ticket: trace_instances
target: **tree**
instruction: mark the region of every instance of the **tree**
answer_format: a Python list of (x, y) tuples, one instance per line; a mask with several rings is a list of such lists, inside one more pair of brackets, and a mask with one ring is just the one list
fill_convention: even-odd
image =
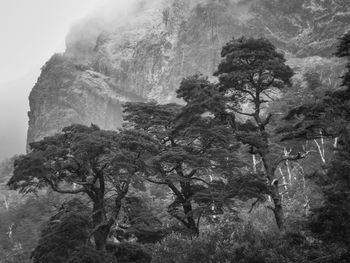
[(348, 133), (346, 142), (344, 139), (338, 146), (334, 157), (325, 173), (317, 173), (312, 177), (321, 187), (325, 200), (322, 206), (313, 210), (310, 219), (309, 226), (312, 231), (327, 242), (333, 241), (345, 244), (349, 250), (350, 238), (350, 177), (348, 172), (350, 168), (350, 134)]
[[(124, 108), (126, 128), (133, 129), (153, 138), (153, 143), (144, 147), (153, 147), (157, 151), (152, 155), (141, 155), (138, 169), (147, 181), (155, 184), (168, 186), (174, 195), (174, 201), (168, 208), (168, 212), (182, 223), (188, 229), (195, 234), (199, 234), (199, 224), (202, 214), (210, 208), (214, 201), (221, 202), (232, 197), (232, 193), (218, 192), (214, 190), (215, 180), (210, 181), (210, 174), (214, 176), (234, 169), (237, 164), (237, 159), (230, 149), (236, 147), (228, 129), (223, 125), (214, 122), (212, 118), (194, 114), (182, 115), (182, 106), (173, 104), (160, 105), (156, 103), (127, 103)], [(190, 118), (192, 122), (177, 122), (181, 117)]]
[(79, 248), (87, 243), (89, 235), (89, 228), (91, 227), (88, 212), (87, 214), (88, 208), (78, 199), (74, 199), (69, 202), (62, 205), (60, 209), (56, 215), (52, 216), (43, 229), (37, 246), (32, 253), (31, 257), (34, 263), (49, 262), (66, 262), (73, 252), (79, 250)]
[[(222, 95), (222, 101), (225, 106), (225, 110), (228, 115), (237, 114), (246, 118), (242, 121), (231, 122), (231, 126), (238, 140), (249, 146), (251, 153), (260, 156), (268, 184), (271, 186), (269, 193), (274, 203), (273, 210), (278, 227), (283, 231), (284, 225), (284, 218), (279, 187), (279, 182), (276, 177), (275, 172), (279, 164), (288, 159), (294, 160), (303, 157), (299, 154), (296, 156), (284, 156), (274, 145), (273, 131), (269, 126), (274, 113), (270, 112), (266, 109), (266, 104), (273, 100), (273, 94), (282, 90), (290, 84), (290, 80), (293, 74), (292, 70), (285, 64), (285, 60), (283, 54), (277, 52), (275, 47), (267, 39), (261, 39), (245, 38), (243, 37), (236, 40), (234, 39), (223, 47), (221, 55), (223, 59), (219, 65), (215, 75), (219, 77), (219, 91)], [(241, 109), (241, 103), (248, 103), (252, 110), (246, 109)]]
[[(122, 228), (124, 228), (122, 235), (126, 237), (135, 236), (139, 243), (154, 243), (158, 242), (165, 236), (165, 232), (162, 227), (162, 223), (156, 216), (154, 212), (148, 206), (146, 201), (140, 197), (132, 196), (126, 197), (124, 208), (124, 224)], [(121, 224), (118, 225), (121, 227)]]
[(104, 251), (98, 251), (94, 249), (89, 241), (89, 236), (92, 226), (89, 214), (89, 207), (78, 198), (74, 198), (62, 204), (55, 215), (50, 218), (42, 230), (38, 244), (30, 256), (34, 263), (39, 263), (50, 262), (54, 263), (69, 262), (90, 262), (94, 263), (107, 262), (115, 262), (112, 258), (107, 256)]
[(308, 139), (318, 138), (322, 135), (336, 140), (333, 146), (334, 155), (330, 164), (324, 167), (324, 171), (316, 174), (313, 178), (321, 188), (325, 199), (322, 206), (312, 211), (310, 221), (310, 225), (311, 230), (322, 238), (327, 242), (334, 241), (342, 243), (349, 249), (349, 245), (350, 208), (349, 204), (350, 198), (350, 178), (348, 172), (350, 168), (350, 107), (349, 103), (350, 95), (350, 32), (341, 37), (335, 56), (348, 58), (347, 70), (342, 78), (342, 87), (326, 92), (322, 98), (317, 101), (306, 103), (291, 110), (284, 119), (294, 123), (293, 125), (280, 130), (286, 140), (297, 138)]
[(215, 74), (219, 79), (219, 83), (207, 85), (211, 92), (202, 92), (202, 96), (197, 97), (193, 92), (187, 91), (189, 104), (188, 108), (192, 110), (196, 108), (203, 113), (210, 112), (225, 124), (229, 125), (236, 139), (245, 145), (249, 146), (249, 153), (260, 157), (263, 167), (263, 171), (268, 191), (274, 203), (274, 207), (270, 207), (274, 213), (278, 227), (282, 230), (284, 226), (284, 218), (278, 179), (275, 174), (278, 165), (287, 160), (296, 160), (306, 155), (301, 153), (294, 155), (284, 156), (283, 151), (276, 146), (277, 141), (274, 137), (274, 132), (270, 124), (275, 113), (268, 111), (267, 106), (275, 94), (281, 91), (290, 84), (290, 80), (293, 74), (292, 70), (286, 65), (283, 54), (277, 52), (275, 48), (267, 39), (242, 38), (231, 40), (223, 47), (221, 55), (223, 58)]
[[(39, 238), (42, 224), (49, 218), (52, 212), (52, 207), (55, 202), (56, 204), (56, 199), (49, 195), (36, 197), (31, 196), (24, 198), (22, 197), (22, 202), (12, 203), (8, 210), (4, 210), (0, 211), (0, 237), (1, 235), (0, 244), (1, 249), (0, 258), (6, 262), (29, 262), (30, 253), (34, 249)], [(21, 198), (19, 194), (17, 198)]]
[[(80, 195), (88, 197), (92, 204), (93, 229), (91, 235), (94, 239), (96, 250), (104, 250), (109, 232), (119, 212), (122, 200), (127, 194), (133, 172), (130, 168), (133, 158), (127, 149), (127, 142), (123, 140), (123, 135), (117, 132), (100, 130), (95, 124), (88, 127), (81, 125), (73, 125), (63, 129), (61, 133), (30, 144), (31, 152), (18, 158), (15, 163), (14, 173), (8, 184), (12, 189), (17, 189), (22, 193), (31, 193), (43, 188), (49, 188), (57, 193), (64, 194)], [(119, 147), (123, 143), (124, 147)]]
[[(326, 91), (323, 96), (316, 101), (306, 102), (299, 106), (292, 108), (284, 118), (286, 120), (293, 124), (281, 128), (279, 132), (284, 135), (284, 139), (303, 138), (310, 139), (319, 138), (321, 135), (333, 138), (337, 138), (337, 141), (342, 139), (347, 133), (350, 118), (348, 101), (350, 100), (350, 32), (341, 37), (335, 55), (342, 58), (347, 58), (348, 62), (346, 66), (347, 71), (345, 73), (342, 77), (342, 85), (335, 90)], [(320, 129), (322, 132), (320, 135)]]

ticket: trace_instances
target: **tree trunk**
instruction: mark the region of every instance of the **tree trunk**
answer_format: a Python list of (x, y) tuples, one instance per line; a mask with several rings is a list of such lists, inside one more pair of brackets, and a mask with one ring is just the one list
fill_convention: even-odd
[(121, 209), (122, 204), (122, 200), (125, 196), (127, 192), (126, 190), (125, 193), (121, 194), (116, 198), (114, 211), (108, 220), (104, 214), (104, 205), (102, 200), (102, 207), (101, 205), (101, 201), (99, 206), (99, 204), (94, 204), (94, 208), (93, 221), (94, 231), (93, 235), (95, 243), (95, 246), (97, 250), (105, 250), (106, 248), (107, 241), (111, 228), (115, 222), (118, 216)]
[(278, 227), (280, 231), (284, 231), (284, 214), (282, 204), (282, 198), (279, 192), (279, 184), (278, 180), (274, 179), (276, 167), (274, 167), (271, 163), (271, 162), (267, 156), (262, 156), (262, 158), (267, 178), (269, 183), (271, 183), (271, 188), (270, 195), (274, 204), (274, 208), (272, 209), (274, 213), (275, 219)]
[(108, 237), (109, 231), (105, 231), (107, 230), (103, 228), (102, 229), (96, 230), (94, 234), (95, 245), (96, 249), (102, 251), (106, 249), (107, 237)]
[(182, 208), (183, 206), (184, 213), (186, 217), (185, 219), (186, 223), (186, 227), (192, 232), (196, 235), (200, 234), (199, 233), (199, 229), (194, 219), (193, 213), (193, 209), (192, 207), (190, 197), (191, 199), (191, 187), (190, 183), (186, 182), (180, 182), (181, 190), (183, 197)]
[(273, 201), (274, 205), (273, 211), (277, 225), (280, 231), (283, 231), (284, 229), (284, 214), (282, 206), (282, 198), (280, 194), (279, 193), (279, 187), (277, 179), (273, 184), (272, 186), (273, 188), (271, 193), (271, 197)]
[(183, 207), (186, 218), (187, 223), (186, 227), (192, 232), (196, 235), (199, 235), (199, 230), (193, 217), (193, 210), (191, 204), (189, 200), (187, 200), (186, 203), (183, 204)]
[(103, 200), (98, 200), (100, 201), (95, 202), (93, 206), (93, 217), (92, 215), (94, 229), (93, 230), (93, 235), (95, 243), (95, 246), (97, 250), (104, 250), (106, 246), (106, 242), (108, 234), (107, 232), (107, 236), (103, 228), (103, 222), (105, 222), (104, 209)]

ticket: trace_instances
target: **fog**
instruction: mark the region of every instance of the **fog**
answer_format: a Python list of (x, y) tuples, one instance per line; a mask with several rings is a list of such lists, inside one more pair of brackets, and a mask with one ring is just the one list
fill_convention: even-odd
[(40, 68), (48, 59), (53, 53), (65, 51), (64, 41), (70, 25), (96, 8), (103, 1), (93, 0), (0, 0), (0, 32), (1, 36), (0, 49), (0, 160), (18, 153), (24, 153), (28, 120), (27, 113), (29, 109), (28, 102), (29, 93), (40, 73)]
[[(2, 39), (0, 45), (0, 161), (6, 157), (25, 152), (26, 137), (28, 122), (27, 113), (29, 109), (28, 96), (40, 73), (41, 66), (55, 53), (65, 51), (65, 39), (71, 26), (76, 24), (85, 17), (96, 18), (107, 25), (111, 23), (119, 24), (127, 22), (128, 18), (137, 16), (139, 12), (167, 1), (168, 0), (30, 0), (0, 0), (0, 32)], [(200, 0), (187, 0), (193, 4)], [(230, 0), (234, 2), (242, 2), (242, 0)]]
[(2, 40), (0, 46), (0, 161), (7, 157), (25, 152), (26, 136), (28, 125), (27, 113), (29, 109), (28, 96), (40, 73), (41, 66), (55, 53), (65, 51), (65, 39), (71, 26), (87, 16), (94, 16), (108, 23), (113, 22), (117, 19), (123, 21), (140, 7), (144, 7), (159, 1), (127, 0), (11, 0), (0, 0), (0, 32)]

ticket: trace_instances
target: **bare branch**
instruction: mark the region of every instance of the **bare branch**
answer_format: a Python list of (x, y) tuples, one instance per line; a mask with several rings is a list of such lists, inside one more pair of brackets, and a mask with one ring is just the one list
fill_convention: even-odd
[(288, 189), (287, 191), (285, 191), (282, 193), (279, 194), (282, 196), (288, 193)]
[(289, 154), (282, 157), (277, 163), (277, 165), (278, 165), (283, 162), (288, 161), (296, 161), (302, 159), (304, 159), (312, 152), (314, 151), (306, 151), (302, 153), (300, 152), (299, 152), (295, 155), (289, 155)]

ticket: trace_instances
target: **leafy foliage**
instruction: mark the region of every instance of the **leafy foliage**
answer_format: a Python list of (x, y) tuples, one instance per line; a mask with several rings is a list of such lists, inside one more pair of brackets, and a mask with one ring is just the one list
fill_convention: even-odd
[[(12, 189), (18, 189), (23, 193), (31, 193), (47, 187), (61, 194), (83, 194), (93, 202), (93, 219), (95, 246), (99, 250), (104, 248), (110, 228), (114, 223), (121, 206), (121, 201), (127, 193), (131, 181), (131, 177), (134, 171), (132, 165), (134, 155), (128, 151), (130, 144), (127, 140), (127, 136), (123, 137), (117, 132), (100, 130), (96, 125), (89, 127), (81, 125), (73, 125), (63, 129), (61, 133), (30, 144), (32, 151), (16, 160), (14, 173), (8, 184)], [(107, 214), (106, 206), (113, 206), (112, 210)], [(110, 196), (110, 191), (115, 191), (118, 195)]]
[[(223, 47), (221, 54), (222, 60), (215, 74), (219, 79), (219, 84), (212, 84), (196, 76), (192, 79), (188, 79), (183, 82), (187, 89), (180, 87), (178, 95), (183, 97), (189, 103), (184, 110), (189, 114), (211, 114), (218, 124), (230, 129), (236, 140), (249, 147), (249, 153), (261, 157), (265, 176), (265, 192), (271, 196), (274, 202), (274, 211), (277, 224), (282, 230), (283, 226), (283, 213), (279, 188), (279, 183), (276, 179), (275, 172), (279, 164), (287, 158), (297, 160), (300, 156), (286, 157), (277, 145), (273, 129), (269, 126), (274, 113), (266, 110), (268, 103), (272, 101), (275, 94), (290, 86), (290, 80), (293, 75), (291, 68), (285, 64), (284, 54), (279, 53), (270, 41), (262, 38), (258, 39), (242, 37), (238, 39), (233, 39)], [(198, 97), (193, 95), (199, 93)], [(241, 106), (246, 103), (246, 107)]]
[[(208, 180), (210, 173), (219, 175), (223, 171), (233, 167), (237, 160), (228, 147), (235, 148), (228, 129), (222, 125), (216, 125), (211, 118), (198, 115), (189, 115), (183, 112), (181, 106), (174, 104), (161, 105), (154, 103), (126, 103), (125, 111), (126, 128), (135, 129), (138, 133), (147, 134), (153, 140), (152, 144), (140, 142), (145, 148), (157, 149), (152, 155), (142, 154), (138, 169), (149, 182), (161, 185), (167, 185), (176, 197), (173, 202), (168, 208), (169, 213), (181, 222), (189, 229), (198, 234), (198, 226), (201, 215), (201, 210), (208, 208), (213, 201), (203, 202), (204, 206), (198, 206), (195, 196), (212, 186)], [(191, 117), (191, 123), (184, 121)], [(197, 209), (195, 209), (193, 201), (196, 203)], [(223, 194), (220, 199), (226, 199)]]
[[(295, 120), (295, 131), (289, 133), (284, 130), (286, 134), (286, 139), (295, 138), (303, 138), (312, 139), (317, 138), (323, 135), (336, 139), (333, 147), (334, 155), (329, 165), (325, 166), (323, 171), (314, 174), (312, 178), (321, 188), (325, 199), (321, 207), (314, 209), (311, 216), (309, 225), (310, 229), (327, 243), (336, 242), (339, 247), (345, 247), (348, 251), (349, 237), (349, 222), (350, 209), (349, 205), (350, 191), (349, 177), (348, 173), (350, 158), (349, 150), (350, 146), (349, 142), (349, 122), (350, 118), (349, 109), (349, 96), (350, 84), (348, 80), (350, 69), (348, 64), (347, 67), (348, 70), (343, 77), (343, 87), (339, 89), (330, 91), (325, 94), (323, 98), (313, 103), (304, 104), (291, 110), (285, 120)], [(349, 34), (346, 34), (341, 40), (336, 55), (340, 57), (345, 57), (350, 61), (349, 47), (350, 48)], [(349, 257), (349, 254), (343, 253), (343, 257)]]
[(86, 212), (87, 208), (77, 199), (74, 199), (66, 205), (68, 206), (62, 206), (59, 212), (51, 218), (46, 226), (42, 231), (41, 237), (38, 245), (33, 252), (31, 256), (34, 263), (47, 262), (51, 262), (55, 263), (66, 262), (72, 253), (77, 250), (87, 242), (89, 235), (89, 229), (91, 225), (88, 214)]
[(310, 226), (311, 230), (328, 242), (333, 241), (339, 242), (345, 244), (350, 244), (350, 207), (349, 203), (350, 199), (350, 178), (348, 172), (350, 168), (350, 146), (348, 143), (338, 150), (326, 173), (322, 173), (316, 174), (316, 178), (313, 179), (321, 186), (326, 199), (321, 207), (313, 211), (311, 218)]
[(337, 123), (339, 128), (333, 136), (339, 136), (339, 140), (334, 157), (326, 172), (319, 175), (315, 179), (322, 187), (326, 200), (323, 206), (314, 211), (310, 225), (311, 229), (322, 237), (325, 241), (335, 241), (344, 244), (348, 247), (350, 234), (348, 230), (350, 225), (350, 208), (349, 204), (350, 196), (350, 178), (348, 172), (350, 168), (350, 147), (349, 120), (350, 116), (349, 111), (349, 96), (350, 84), (349, 80), (350, 72), (350, 32), (341, 39), (336, 55), (342, 57), (347, 57), (349, 62), (347, 66), (348, 70), (343, 77), (343, 83), (345, 90), (337, 91), (328, 95), (324, 100), (325, 108), (321, 113), (328, 113), (330, 119), (333, 117), (333, 123)]
[(8, 210), (1, 211), (0, 218), (1, 225), (0, 226), (0, 258), (7, 262), (25, 263), (29, 262), (30, 253), (34, 249), (38, 239), (40, 238), (41, 225), (48, 220), (52, 212), (53, 205), (58, 201), (51, 196), (41, 196), (37, 197), (31, 196), (21, 202), (11, 203)]
[(180, 262), (188, 263), (201, 262), (233, 262), (250, 263), (254, 262), (261, 263), (278, 263), (301, 262), (313, 262), (324, 259), (328, 262), (336, 262), (337, 259), (340, 262), (347, 262), (339, 256), (335, 255), (329, 258), (329, 254), (335, 252), (332, 250), (327, 250), (324, 247), (315, 245), (308, 241), (303, 234), (295, 232), (289, 232), (283, 235), (265, 232), (255, 228), (250, 224), (228, 222), (228, 223), (221, 222), (217, 226), (204, 232), (198, 237), (190, 239), (180, 235), (174, 234), (167, 237), (159, 244), (155, 248), (153, 254), (153, 262), (171, 263)]
[[(31, 144), (31, 152), (16, 158), (13, 175), (7, 185), (25, 194), (43, 194), (42, 189), (66, 195), (70, 201), (63, 204), (42, 229), (38, 244), (32, 253), (33, 262), (89, 262), (93, 263), (106, 262), (264, 262), (268, 263), (293, 262), (349, 262), (350, 212), (350, 181), (348, 173), (350, 169), (349, 100), (349, 71), (343, 76), (343, 88), (328, 91), (317, 72), (308, 72), (304, 75), (305, 85), (290, 86), (293, 72), (285, 63), (285, 59), (267, 39), (243, 38), (230, 40), (222, 49), (222, 60), (215, 74), (219, 79), (215, 83), (200, 74), (184, 78), (177, 92), (178, 98), (184, 100), (184, 105), (149, 102), (125, 103), (125, 129), (117, 131), (104, 131), (95, 126), (74, 125), (64, 128), (62, 132)], [(7, 236), (1, 243), (1, 254), (7, 262), (29, 262), (26, 257), (38, 239), (38, 222), (45, 221), (52, 210), (51, 204), (37, 203), (37, 199), (29, 198), (24, 205), (14, 207), (6, 206), (0, 215), (1, 223), (0, 232)], [(225, 0), (197, 7), (196, 14), (212, 28), (213, 46), (217, 20), (216, 13), (229, 3)], [(342, 38), (336, 56), (350, 58), (349, 37), (348, 33)], [(66, 64), (62, 56), (54, 56), (44, 70), (52, 71), (56, 62)], [(288, 125), (276, 130), (283, 121), (274, 114), (292, 107), (284, 120)], [(272, 1), (282, 5), (277, 8), (300, 7), (301, 2)], [(316, 148), (321, 158), (291, 163), (303, 159)], [(171, 26), (172, 13), (165, 14), (167, 26)], [(306, 151), (310, 138), (317, 145)], [(332, 153), (333, 158), (324, 159), (325, 151)], [(314, 204), (322, 198), (323, 202), (315, 208)], [(287, 94), (298, 94), (292, 98), (286, 98)], [(8, 167), (4, 168), (6, 174), (12, 173)], [(294, 138), (306, 140), (305, 145)], [(296, 153), (292, 147), (304, 150)], [(333, 143), (325, 137), (336, 138)], [(35, 215), (27, 215), (32, 210), (36, 211)], [(317, 170), (311, 176), (304, 174)]]
[(138, 242), (143, 243), (154, 243), (159, 241), (163, 238), (165, 234), (162, 225), (161, 221), (157, 218), (153, 211), (151, 211), (146, 202), (139, 197), (132, 196), (126, 198), (124, 207), (125, 213), (127, 217), (127, 222), (130, 227), (126, 231), (126, 235), (133, 235), (137, 237)]
[(81, 248), (77, 251), (72, 253), (72, 254), (67, 262), (68, 263), (115, 263), (119, 262), (112, 256), (104, 252), (98, 251), (90, 247), (86, 246)]
[(133, 243), (119, 243), (121, 244), (109, 245), (107, 247), (107, 251), (116, 258), (118, 263), (150, 263), (152, 259), (151, 255), (148, 254), (144, 248), (140, 245)]

